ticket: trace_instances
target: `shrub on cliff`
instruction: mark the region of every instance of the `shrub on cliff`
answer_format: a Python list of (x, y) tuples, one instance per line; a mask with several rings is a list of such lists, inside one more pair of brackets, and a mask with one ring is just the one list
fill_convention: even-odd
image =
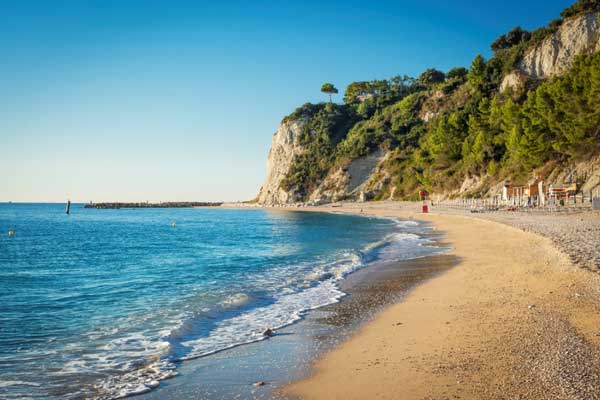
[(498, 50), (506, 49), (519, 44), (524, 41), (528, 41), (531, 37), (531, 34), (520, 27), (516, 27), (506, 34), (502, 35), (491, 44), (491, 49), (495, 52), (500, 51)]
[(311, 192), (325, 175), (331, 166), (334, 159), (334, 151), (337, 145), (346, 135), (351, 126), (356, 122), (357, 116), (352, 108), (344, 105), (328, 104), (306, 104), (292, 114), (295, 119), (301, 118), (305, 119), (302, 132), (298, 140), (298, 144), (304, 146), (304, 151), (295, 157), (287, 174), (281, 184), (282, 188), (287, 191), (293, 190), (301, 196), (304, 196)]
[(579, 15), (594, 12), (600, 11), (600, 1), (596, 0), (578, 0), (577, 2), (563, 10), (560, 15), (564, 18), (568, 18)]
[(398, 75), (388, 80), (359, 81), (349, 84), (345, 92), (344, 99), (345, 103), (354, 107), (358, 115), (365, 119), (371, 118), (375, 113), (413, 93), (419, 90), (419, 86), (414, 79), (406, 75), (402, 76)]
[(446, 77), (448, 80), (457, 79), (462, 79), (466, 77), (468, 73), (467, 69), (463, 67), (456, 67), (451, 69), (446, 73)]
[(446, 76), (444, 72), (438, 70), (433, 68), (429, 68), (422, 73), (417, 80), (417, 82), (425, 87), (430, 87), (438, 83), (444, 82)]
[(376, 113), (372, 118), (358, 123), (350, 130), (345, 140), (341, 142), (337, 151), (338, 158), (354, 158), (366, 155), (382, 146), (389, 148), (397, 147), (401, 142), (407, 145), (405, 141), (407, 133), (416, 125), (422, 123), (418, 116), (418, 112), (425, 97), (421, 91), (408, 96)]

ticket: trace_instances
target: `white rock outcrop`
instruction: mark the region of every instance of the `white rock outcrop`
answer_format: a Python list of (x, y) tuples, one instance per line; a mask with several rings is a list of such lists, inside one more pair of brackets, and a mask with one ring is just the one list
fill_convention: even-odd
[(562, 74), (572, 66), (576, 56), (582, 54), (590, 54), (600, 50), (600, 25), (597, 12), (566, 20), (557, 31), (545, 39), (537, 46), (529, 50), (518, 64), (517, 69), (506, 76), (501, 85), (500, 90), (504, 91), (508, 88), (516, 89), (521, 86), (529, 79), (539, 80)]
[(365, 188), (375, 171), (375, 167), (384, 159), (383, 151), (377, 151), (369, 155), (351, 161), (348, 165), (330, 170), (328, 174), (305, 199), (293, 190), (286, 191), (281, 186), (283, 180), (287, 176), (295, 156), (305, 151), (305, 147), (299, 144), (299, 138), (302, 133), (307, 119), (283, 121), (272, 139), (272, 145), (268, 155), (267, 166), (267, 176), (264, 184), (261, 188), (257, 199), (259, 204), (269, 206), (287, 205), (297, 203), (304, 200), (316, 204), (332, 202), (344, 198), (349, 195), (355, 197)]
[(268, 154), (267, 167), (267, 178), (259, 193), (258, 200), (259, 204), (270, 206), (292, 203), (297, 200), (293, 192), (287, 192), (281, 188), (281, 183), (287, 174), (295, 156), (303, 151), (303, 147), (297, 142), (306, 121), (302, 119), (299, 120), (287, 121), (281, 123), (277, 131), (273, 136), (272, 141), (272, 146)]
[(384, 159), (385, 154), (380, 149), (368, 155), (353, 160), (344, 167), (331, 170), (318, 187), (309, 195), (309, 201), (316, 203), (326, 203), (339, 200), (349, 196), (353, 198), (358, 198), (361, 192), (365, 191), (368, 184), (372, 179), (377, 167)]

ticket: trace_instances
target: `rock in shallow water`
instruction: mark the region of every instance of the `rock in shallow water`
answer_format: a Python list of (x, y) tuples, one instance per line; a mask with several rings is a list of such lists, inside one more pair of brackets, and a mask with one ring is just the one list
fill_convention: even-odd
[(266, 329), (263, 333), (263, 336), (268, 337), (272, 337), (274, 335), (274, 331), (271, 329), (270, 328)]

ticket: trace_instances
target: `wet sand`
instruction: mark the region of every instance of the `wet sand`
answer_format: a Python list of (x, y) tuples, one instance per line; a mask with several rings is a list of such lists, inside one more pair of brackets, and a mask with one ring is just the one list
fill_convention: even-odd
[[(408, 210), (390, 210), (375, 204), (361, 206), (365, 213), (418, 219), (430, 222), (448, 235), (445, 240), (455, 248), (452, 254), (460, 261), (457, 266), (418, 286), (401, 301), (385, 309), (355, 335), (323, 356), (314, 364), (311, 376), (285, 387), (281, 393), (291, 398), (318, 399), (600, 399), (600, 275), (578, 268), (546, 238), (493, 222), (462, 216), (434, 214), (424, 215)], [(320, 208), (338, 212), (357, 212), (357, 204), (346, 208)]]

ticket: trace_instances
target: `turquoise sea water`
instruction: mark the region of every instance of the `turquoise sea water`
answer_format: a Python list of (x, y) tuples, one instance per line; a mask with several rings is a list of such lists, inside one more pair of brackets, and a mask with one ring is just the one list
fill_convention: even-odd
[[(0, 398), (70, 399), (87, 398), (111, 398), (149, 391), (163, 379), (177, 375), (177, 367), (181, 362), (263, 339), (262, 332), (268, 328), (276, 329), (298, 321), (307, 311), (338, 301), (344, 294), (336, 284), (346, 275), (377, 260), (415, 258), (432, 252), (422, 234), (423, 228), (414, 222), (356, 216), (284, 211), (206, 209), (140, 209), (94, 210), (75, 204), (69, 217), (62, 204), (0, 204)], [(8, 230), (14, 230), (14, 237), (8, 237)]]

